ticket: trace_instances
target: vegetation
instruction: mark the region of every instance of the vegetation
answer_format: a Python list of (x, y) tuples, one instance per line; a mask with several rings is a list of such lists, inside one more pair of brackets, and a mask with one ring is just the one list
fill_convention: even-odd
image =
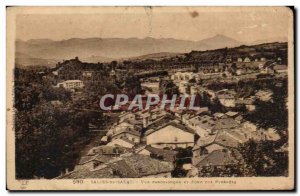
[[(286, 132), (286, 130), (288, 126), (288, 112), (286, 103), (287, 103), (288, 88), (287, 87), (287, 80), (282, 80), (284, 81), (273, 81), (272, 83), (268, 83), (267, 85), (268, 89), (271, 89), (273, 93), (272, 98), (273, 99), (267, 102), (260, 101), (260, 100), (256, 101), (256, 108), (255, 112), (251, 113), (249, 113), (244, 117), (248, 120), (256, 124), (260, 127), (265, 128), (269, 128), (271, 127), (277, 129), (281, 135), (282, 137), (285, 130)], [(276, 84), (278, 82), (282, 84), (279, 88)]]
[(53, 88), (48, 80), (44, 79), (34, 70), (27, 70), (15, 69), (15, 105), (16, 111), (15, 116), (16, 148), (16, 177), (23, 179), (37, 177), (52, 178), (57, 176), (66, 169), (71, 169), (79, 156), (80, 149), (89, 139), (87, 134), (89, 114), (86, 112), (80, 112), (63, 108), (59, 108), (52, 105), (50, 101), (58, 101), (67, 104), (71, 104), (71, 97), (70, 92), (66, 91), (62, 88)]
[(245, 143), (238, 148), (243, 157), (244, 162), (246, 170), (244, 168), (244, 176), (288, 176), (288, 152), (280, 149), (280, 144), (276, 142), (270, 141), (258, 141), (250, 140)]

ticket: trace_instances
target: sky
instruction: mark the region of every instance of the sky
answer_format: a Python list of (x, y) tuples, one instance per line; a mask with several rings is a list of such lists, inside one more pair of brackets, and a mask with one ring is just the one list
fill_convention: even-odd
[(275, 38), (286, 38), (288, 34), (288, 17), (291, 11), (287, 8), (281, 7), (229, 7), (225, 8), (219, 7), (186, 7), (182, 8), (174, 7), (158, 7), (150, 8), (140, 7), (126, 8), (122, 7), (94, 8), (89, 7), (81, 8), (37, 8), (22, 10), (17, 14), (16, 21), (16, 38), (24, 40), (35, 39), (45, 39), (60, 40), (74, 38), (89, 38), (93, 37), (104, 38), (130, 38), (134, 37), (139, 38), (151, 37), (156, 38), (172, 38), (186, 40), (196, 41), (211, 37), (217, 34), (221, 34), (235, 39), (242, 42), (251, 42)]

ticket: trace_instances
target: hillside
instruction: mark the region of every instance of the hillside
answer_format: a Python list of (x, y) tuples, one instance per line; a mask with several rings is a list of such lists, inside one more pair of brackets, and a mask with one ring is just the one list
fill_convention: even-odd
[(55, 59), (46, 59), (33, 57), (29, 55), (17, 52), (15, 55), (15, 62), (16, 66), (41, 66), (39, 65), (50, 67), (55, 67), (55, 66), (59, 60)]
[(226, 48), (214, 50), (202, 51), (193, 51), (187, 54), (186, 60), (189, 61), (195, 61), (195, 62), (199, 61), (203, 62), (207, 61), (208, 62), (212, 61), (219, 62), (223, 62), (228, 58), (230, 58), (235, 61), (238, 58), (243, 58), (247, 57), (251, 60), (253, 60), (261, 58), (271, 59), (275, 59), (280, 57), (282, 59), (283, 63), (287, 63), (287, 43), (285, 42), (280, 43), (278, 42), (273, 42), (275, 43), (270, 43), (254, 45), (249, 46), (243, 45), (238, 47), (230, 48)]

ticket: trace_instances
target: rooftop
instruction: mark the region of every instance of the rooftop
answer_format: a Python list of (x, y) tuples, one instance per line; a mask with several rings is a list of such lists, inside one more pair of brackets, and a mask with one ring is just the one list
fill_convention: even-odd
[(102, 178), (135, 178), (163, 173), (171, 172), (174, 168), (172, 163), (155, 159), (148, 156), (136, 154), (130, 154), (129, 156), (125, 156), (121, 158), (116, 158), (106, 163), (97, 166), (92, 168), (87, 165), (80, 168), (59, 178), (67, 179)]
[[(179, 123), (172, 121), (168, 123), (167, 123), (162, 126), (155, 129), (150, 129), (146, 131), (145, 135), (149, 135), (163, 128), (168, 126), (172, 126), (182, 130), (186, 132), (188, 132), (194, 134), (195, 132), (191, 129)], [(153, 128), (155, 128), (154, 126)]]
[(212, 129), (215, 125), (215, 119), (214, 121), (213, 117), (206, 115), (202, 115), (204, 116), (197, 116), (195, 117), (190, 119), (189, 122), (194, 124), (205, 129)]
[(165, 161), (168, 161), (173, 162), (178, 152), (170, 150), (166, 150), (152, 147), (150, 146), (146, 146), (145, 149), (150, 152), (150, 153), (155, 155), (159, 158), (160, 158)]
[(221, 150), (216, 150), (211, 153), (201, 161), (197, 164), (197, 167), (214, 166), (223, 166), (237, 164), (239, 163), (237, 159), (235, 159), (230, 150), (224, 149), (219, 149)]
[(238, 147), (239, 143), (237, 139), (236, 141), (236, 138), (232, 137), (232, 135), (228, 134), (227, 131), (220, 131), (217, 135), (217, 136), (214, 142), (222, 146), (235, 148)]
[(116, 133), (115, 133), (111, 136), (114, 137), (118, 135), (123, 133), (127, 133), (140, 137), (141, 135), (141, 133), (140, 132), (128, 127), (126, 128), (125, 128), (121, 130)]
[(213, 143), (215, 140), (217, 135), (215, 134), (213, 135), (207, 135), (209, 136), (199, 138), (194, 146), (193, 150), (196, 150), (200, 148), (200, 147), (204, 147), (208, 145)]
[(215, 130), (216, 128), (216, 130), (223, 129), (230, 129), (234, 128), (238, 126), (237, 122), (232, 118), (228, 117), (230, 118), (226, 118), (218, 119), (216, 122)]

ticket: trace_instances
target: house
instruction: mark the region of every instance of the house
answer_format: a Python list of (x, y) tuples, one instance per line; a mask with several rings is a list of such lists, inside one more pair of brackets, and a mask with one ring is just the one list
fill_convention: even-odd
[(218, 113), (214, 113), (213, 116), (217, 119), (226, 118), (226, 115), (224, 113), (216, 112)]
[(212, 133), (215, 126), (215, 122), (214, 118), (211, 117), (207, 115), (202, 115), (204, 116), (195, 116), (195, 117), (188, 120), (187, 122), (187, 126), (195, 131), (195, 133), (201, 137), (204, 137)]
[(124, 129), (128, 128), (131, 129), (136, 129), (136, 131), (139, 127), (136, 126), (127, 122), (119, 122), (121, 123), (114, 124), (108, 131), (106, 135), (109, 136), (110, 136), (119, 132), (123, 130)]
[(196, 165), (208, 155), (214, 151), (219, 150), (221, 150), (226, 149), (224, 147), (218, 144), (215, 143), (209, 144), (208, 145), (199, 147), (199, 150), (197, 154), (193, 154), (196, 156), (192, 158), (197, 158), (195, 157), (199, 156), (198, 163), (195, 159), (194, 164)]
[(244, 68), (238, 68), (236, 71), (236, 75), (239, 75), (237, 76), (242, 75), (246, 73), (246, 69)]
[(271, 61), (268, 61), (264, 62), (265, 63), (259, 65), (260, 72), (262, 73), (273, 74), (275, 73), (274, 68), (274, 67), (276, 64), (276, 62)]
[(148, 111), (141, 113), (140, 116), (142, 119), (143, 128), (146, 128), (151, 122), (152, 118), (152, 114), (148, 109)]
[(211, 171), (213, 170), (216, 176), (216, 177), (220, 175), (223, 176), (231, 176), (235, 175), (229, 169), (233, 167), (241, 164), (241, 160), (240, 160), (242, 156), (238, 153), (238, 151), (226, 149), (220, 149), (214, 151), (207, 156), (196, 165), (199, 171), (198, 176), (199, 174), (199, 177), (211, 176), (212, 175)]
[(232, 118), (228, 117), (229, 118), (224, 118), (216, 120), (215, 125), (215, 130), (232, 129), (233, 129), (239, 126), (236, 121)]
[(244, 62), (246, 63), (251, 62), (250, 58), (249, 57), (245, 57)]
[(92, 148), (88, 151), (87, 156), (102, 155), (104, 155), (112, 157), (117, 157), (124, 153), (128, 152), (130, 150), (128, 149), (123, 147), (111, 146), (97, 146)]
[(192, 162), (193, 165), (197, 165), (208, 153), (208, 149), (207, 151), (206, 147), (211, 145), (215, 143), (214, 142), (216, 138), (217, 135), (215, 133), (214, 135), (210, 135), (206, 137), (199, 138), (196, 143), (192, 150), (193, 155)]
[(225, 89), (217, 92), (217, 97), (222, 105), (226, 107), (235, 107), (236, 102), (235, 104), (236, 99), (235, 101), (236, 92), (232, 90)]
[(189, 163), (185, 164), (182, 165), (182, 169), (188, 171), (192, 169), (193, 169), (193, 165)]
[(240, 123), (244, 122), (243, 116), (241, 115), (237, 115), (239, 116), (235, 117), (235, 121), (239, 124), (242, 124)]
[(155, 159), (145, 155), (135, 154), (130, 154), (130, 155), (122, 157), (115, 158), (103, 164), (99, 163), (99, 164), (86, 165), (75, 170), (59, 178), (62, 179), (76, 179), (97, 178), (171, 178), (171, 172), (175, 169), (172, 163)]
[(96, 165), (98, 165), (103, 164), (108, 162), (113, 158), (110, 156), (104, 155), (100, 155), (98, 154), (94, 156), (85, 156), (81, 157), (81, 158), (79, 162), (75, 167), (74, 170), (80, 170), (86, 168), (84, 167), (88, 167), (92, 168)]
[(200, 107), (195, 114), (196, 115), (210, 114), (210, 111), (208, 107)]
[(195, 116), (193, 113), (184, 113), (186, 114), (182, 115), (182, 119), (181, 119), (183, 124), (186, 124), (187, 125), (189, 120)]
[(135, 175), (135, 177), (142, 178), (140, 177), (149, 178), (169, 178), (171, 177), (171, 173), (174, 169), (173, 163), (156, 159), (149, 156), (142, 155), (136, 154), (132, 154), (132, 156), (124, 157), (123, 158), (124, 162), (122, 163), (126, 164)]
[(196, 165), (207, 156), (207, 155), (215, 150), (219, 149), (223, 149), (224, 147), (218, 144), (215, 144), (214, 142), (216, 138), (216, 135), (210, 135), (209, 137), (205, 138), (199, 138), (199, 139), (195, 145), (192, 150), (193, 154), (192, 163), (194, 165)]
[(276, 141), (277, 141), (281, 138), (277, 131), (278, 130), (276, 130), (272, 128), (268, 128), (264, 133), (265, 133), (266, 137), (267, 140)]
[(270, 90), (259, 90), (259, 91), (255, 93), (255, 97), (260, 100), (263, 101), (265, 101), (266, 102), (271, 100), (273, 95), (273, 92)]
[(264, 71), (263, 69), (262, 72), (263, 73), (272, 74), (276, 73), (275, 72), (274, 68), (270, 66), (271, 67), (265, 67)]
[(106, 135), (102, 137), (100, 141), (104, 143), (108, 142), (108, 137)]
[(261, 62), (265, 62), (266, 60), (266, 58), (265, 57), (261, 57), (260, 60)]
[(131, 149), (134, 147), (135, 143), (133, 141), (129, 140), (126, 138), (117, 138), (119, 139), (115, 139), (105, 145), (107, 146), (118, 147), (118, 146)]
[(83, 71), (82, 74), (83, 77), (86, 78), (91, 78), (93, 74), (93, 71)]
[(182, 119), (182, 117), (185, 112), (185, 110), (178, 108), (174, 107), (176, 108), (170, 108), (170, 110), (174, 115), (180, 119)]
[(208, 154), (212, 153), (212, 152), (217, 150), (221, 150), (226, 149), (224, 147), (218, 144), (216, 144), (214, 143), (209, 145), (203, 148), (205, 148), (205, 153)]
[(147, 125), (147, 129), (149, 130), (152, 129), (156, 129), (165, 125), (166, 124), (171, 122), (175, 120), (176, 119), (175, 116), (168, 113), (165, 113), (165, 114), (161, 116), (153, 121), (152, 121)]
[(70, 89), (70, 90), (83, 88), (84, 86), (84, 85), (83, 81), (79, 80), (67, 80), (62, 82), (61, 82), (56, 85), (56, 87), (62, 87), (66, 89)]
[(252, 131), (257, 131), (258, 127), (257, 129), (257, 125), (254, 125), (256, 124), (249, 122), (251, 121), (247, 121), (243, 123), (243, 127), (247, 129), (250, 129)]
[(243, 62), (243, 59), (242, 58), (238, 58), (237, 61), (238, 62)]
[(135, 129), (130, 128), (127, 128), (123, 129), (111, 135), (111, 141), (113, 141), (117, 139), (125, 139), (130, 141), (136, 144), (140, 143), (141, 132), (140, 134), (140, 132), (135, 130)]
[(231, 138), (236, 140), (239, 143), (243, 143), (251, 139), (259, 141), (263, 140), (267, 140), (266, 130), (262, 129), (258, 129), (254, 127), (249, 126), (245, 126), (247, 123), (243, 123), (243, 126), (237, 127), (236, 129), (232, 130), (226, 132)]
[(242, 140), (238, 140), (236, 137), (232, 137), (232, 133), (231, 135), (228, 130), (223, 130), (219, 131), (215, 139), (214, 143), (218, 144), (224, 147), (231, 148), (237, 148), (240, 143), (244, 143), (243, 142)]
[(229, 111), (226, 113), (224, 113), (228, 116), (234, 118), (238, 116), (240, 114), (237, 112)]
[(194, 146), (194, 131), (184, 126), (179, 124), (180, 123), (170, 122), (172, 123), (168, 123), (161, 127), (157, 129), (148, 130), (145, 134), (146, 136), (146, 144), (156, 148), (168, 148), (172, 149), (179, 148), (185, 148)]
[(231, 68), (226, 67), (224, 73), (227, 77), (230, 76), (232, 76), (234, 72), (233, 72)]
[(195, 78), (196, 74), (195, 74), (192, 72), (177, 72), (171, 76), (171, 79), (176, 81), (188, 81), (194, 78)]
[(188, 88), (188, 84), (189, 85), (188, 81), (180, 81), (178, 85), (178, 89), (180, 93), (185, 94), (187, 94), (189, 86)]
[(170, 162), (174, 162), (176, 160), (176, 156), (178, 153), (178, 152), (170, 150), (160, 149), (161, 148), (156, 148), (149, 146), (143, 146), (135, 151), (136, 153), (149, 156), (153, 158), (155, 158), (161, 160)]
[(135, 120), (136, 119), (136, 115), (134, 113), (128, 112), (126, 112), (122, 114), (119, 116), (119, 122), (122, 122), (126, 120)]

